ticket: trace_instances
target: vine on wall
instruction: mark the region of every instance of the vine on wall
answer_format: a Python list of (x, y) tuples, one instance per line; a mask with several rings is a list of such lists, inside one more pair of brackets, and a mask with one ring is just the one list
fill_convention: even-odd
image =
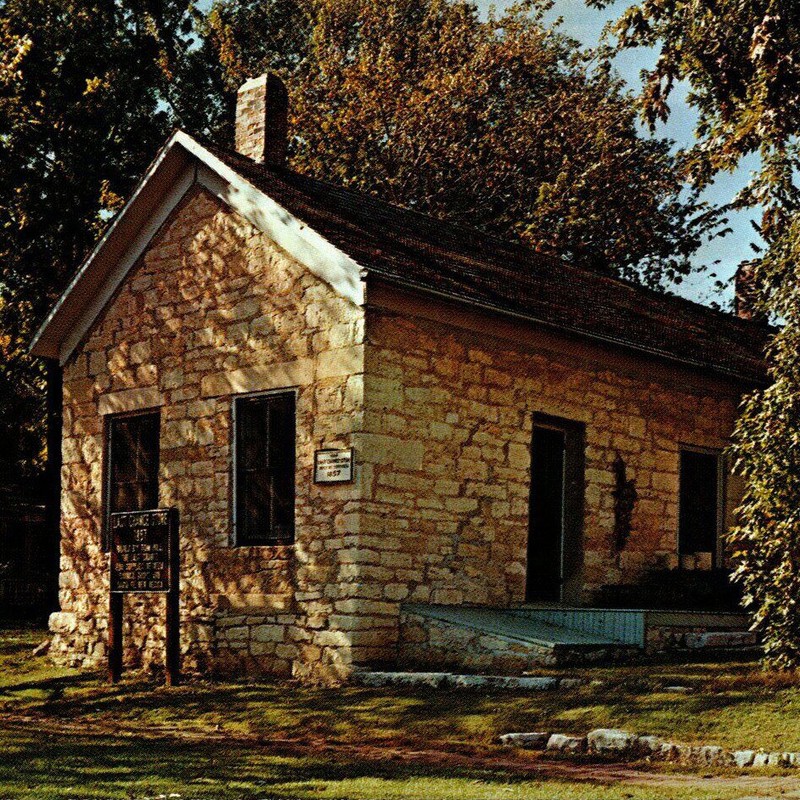
[(613, 467), (615, 475), (615, 488), (613, 493), (614, 501), (614, 550), (618, 553), (624, 549), (631, 533), (633, 512), (638, 495), (635, 485), (635, 479), (627, 479), (627, 464), (618, 452)]

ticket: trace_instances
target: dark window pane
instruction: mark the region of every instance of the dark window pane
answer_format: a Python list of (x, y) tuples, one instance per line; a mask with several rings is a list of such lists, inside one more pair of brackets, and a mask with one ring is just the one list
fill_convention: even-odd
[(145, 414), (128, 417), (110, 419), (107, 474), (108, 486), (107, 513), (158, 508), (159, 433), (160, 419), (158, 414)]
[(718, 479), (719, 457), (714, 454), (684, 451), (680, 455), (680, 496), (679, 549), (681, 553), (716, 552), (719, 506), (719, 483)]
[(158, 507), (158, 473), (159, 417), (156, 413), (122, 418), (112, 419), (110, 433), (109, 472), (110, 494), (110, 512), (148, 509)]
[(291, 542), (294, 534), (295, 418), (294, 394), (241, 398), (236, 401), (236, 539), (238, 544), (263, 544)]

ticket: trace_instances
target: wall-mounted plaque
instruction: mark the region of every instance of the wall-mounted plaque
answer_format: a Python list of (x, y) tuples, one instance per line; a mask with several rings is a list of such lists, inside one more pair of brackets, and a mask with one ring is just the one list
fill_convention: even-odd
[(349, 482), (353, 480), (353, 448), (347, 449), (324, 449), (315, 451), (314, 468), (314, 483), (334, 483)]
[(175, 516), (168, 508), (136, 512), (120, 512), (111, 515), (111, 592), (116, 593), (143, 592), (170, 592), (170, 561), (173, 544), (173, 530)]

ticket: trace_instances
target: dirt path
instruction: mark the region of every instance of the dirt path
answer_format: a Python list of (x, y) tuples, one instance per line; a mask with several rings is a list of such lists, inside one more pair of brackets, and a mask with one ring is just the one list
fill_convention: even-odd
[(800, 798), (800, 774), (764, 775), (756, 771), (743, 774), (663, 771), (643, 765), (585, 761), (577, 762), (548, 758), (538, 753), (474, 745), (430, 742), (425, 748), (406, 742), (389, 742), (358, 744), (312, 738), (275, 738), (257, 735), (231, 734), (223, 730), (203, 731), (166, 726), (149, 726), (145, 732), (135, 726), (92, 720), (70, 720), (47, 715), (26, 715), (0, 714), (0, 726), (29, 734), (33, 730), (46, 734), (79, 738), (138, 737), (142, 739), (209, 743), (227, 746), (262, 748), (271, 754), (307, 758), (322, 758), (345, 762), (359, 761), (384, 765), (388, 762), (442, 769), (495, 771), (535, 779), (557, 779), (579, 782), (686, 788), (693, 786), (740, 790), (743, 798)]

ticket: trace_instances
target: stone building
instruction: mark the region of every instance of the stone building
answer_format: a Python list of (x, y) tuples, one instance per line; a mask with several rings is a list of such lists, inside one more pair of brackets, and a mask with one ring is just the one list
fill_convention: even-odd
[[(181, 644), (185, 669), (224, 673), (261, 672), (324, 679), (346, 676), (354, 665), (394, 661), (404, 604), (508, 608), (534, 602), (581, 606), (597, 601), (606, 586), (634, 584), (652, 569), (710, 570), (724, 558), (720, 537), (730, 521), (738, 490), (723, 458), (742, 393), (766, 379), (762, 355), (766, 331), (758, 324), (539, 256), (531, 251), (295, 173), (286, 167), (286, 96), (279, 82), (261, 77), (241, 87), (237, 112), (236, 152), (213, 147), (178, 131), (166, 143), (116, 220), (94, 249), (40, 330), (31, 351), (63, 364), (61, 611), (51, 617), (53, 655), (72, 664), (96, 664), (106, 656), (109, 580), (108, 519), (112, 511), (175, 506), (180, 512)], [(145, 665), (162, 661), (163, 598), (135, 593), (125, 597), (126, 660)], [(353, 480), (324, 483), (324, 466), (332, 450), (346, 463), (352, 449)]]

